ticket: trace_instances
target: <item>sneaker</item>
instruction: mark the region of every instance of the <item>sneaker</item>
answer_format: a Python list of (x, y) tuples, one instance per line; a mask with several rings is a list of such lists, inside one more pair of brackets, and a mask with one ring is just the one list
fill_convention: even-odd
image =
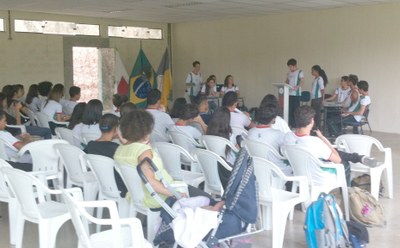
[(361, 160), (362, 164), (366, 165), (370, 167), (376, 167), (382, 164), (382, 163), (377, 160), (374, 158), (366, 156), (363, 156)]

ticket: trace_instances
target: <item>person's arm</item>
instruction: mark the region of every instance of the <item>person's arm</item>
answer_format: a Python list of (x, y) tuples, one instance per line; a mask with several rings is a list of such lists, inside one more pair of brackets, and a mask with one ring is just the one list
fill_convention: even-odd
[(344, 112), (342, 115), (343, 117), (351, 115), (363, 115), (366, 108), (366, 106), (365, 105), (361, 105), (358, 111), (354, 112)]
[(331, 152), (331, 154), (329, 158), (327, 159), (330, 161), (337, 164), (341, 163), (341, 159), (336, 149), (334, 148), (333, 147), (329, 141), (325, 136), (323, 136), (320, 130), (316, 130), (315, 132), (318, 138), (319, 138), (330, 148)]
[(19, 136), (21, 139), (20, 141), (13, 144), (14, 147), (18, 150), (19, 150), (24, 146), (32, 141), (30, 135), (27, 133), (24, 133), (19, 135)]
[(321, 93), (322, 101), (324, 101), (324, 89), (321, 89), (320, 91)]
[(20, 111), (22, 107), (22, 104), (19, 102), (15, 102), (13, 105), (15, 114), (16, 124), (16, 125), (20, 125), (22, 124), (21, 120)]
[(55, 115), (56, 119), (55, 117), (56, 121), (61, 122), (63, 121), (63, 118), (62, 113), (56, 113), (56, 117)]
[(330, 97), (325, 99), (325, 101), (333, 101), (337, 98), (338, 94), (336, 92)]
[(351, 102), (354, 103), (358, 100), (358, 94), (359, 94), (356, 89), (354, 90), (352, 90), (351, 95)]
[(207, 132), (207, 128), (208, 128), (204, 121), (203, 120), (199, 114), (198, 116), (194, 118), (194, 121), (198, 123), (199, 123), (203, 131), (203, 133), (206, 133)]

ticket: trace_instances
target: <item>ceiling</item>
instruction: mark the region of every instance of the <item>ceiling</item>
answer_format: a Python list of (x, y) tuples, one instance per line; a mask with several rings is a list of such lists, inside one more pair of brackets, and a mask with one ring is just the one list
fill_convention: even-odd
[(0, 5), (0, 9), (15, 11), (41, 12), (48, 13), (74, 15), (92, 17), (110, 18), (140, 21), (164, 22), (171, 23), (197, 21), (239, 17), (261, 15), (273, 14), (322, 9), (347, 7), (352, 6), (367, 5), (400, 2), (400, 0), (1, 0)]

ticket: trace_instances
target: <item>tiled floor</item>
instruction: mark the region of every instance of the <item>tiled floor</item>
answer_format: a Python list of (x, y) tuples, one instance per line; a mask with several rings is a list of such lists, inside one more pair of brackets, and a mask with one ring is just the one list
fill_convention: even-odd
[[(397, 167), (400, 160), (400, 135), (374, 132), (372, 135), (381, 141), (385, 147), (391, 147), (393, 155), (394, 179), (394, 199), (381, 198), (380, 202), (382, 203), (385, 209), (387, 220), (387, 226), (383, 227), (369, 228), (370, 240), (369, 248), (388, 248), (400, 246), (400, 212), (395, 209), (400, 206), (399, 190), (397, 190), (400, 185), (400, 181), (396, 180), (400, 173), (400, 169)], [(285, 238), (283, 247), (288, 248), (297, 248), (306, 247), (303, 228), (304, 213), (296, 210), (293, 222), (289, 221), (287, 224)], [(57, 247), (64, 248), (77, 246), (77, 239), (71, 222), (69, 220), (60, 230), (57, 239)], [(0, 215), (3, 217), (0, 220), (0, 248), (7, 247), (12, 247), (9, 243), (8, 219), (7, 206), (5, 203), (0, 203)], [(25, 225), (25, 230), (24, 234), (23, 247), (27, 247), (31, 248), (38, 247), (38, 230), (36, 225), (27, 222)], [(253, 247), (271, 247), (271, 231), (265, 231), (253, 237)]]

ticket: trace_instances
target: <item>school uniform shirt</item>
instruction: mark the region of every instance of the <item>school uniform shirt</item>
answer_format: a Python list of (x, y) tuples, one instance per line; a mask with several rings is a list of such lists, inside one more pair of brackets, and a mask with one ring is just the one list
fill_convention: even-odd
[[(0, 138), (4, 143), (5, 152), (10, 159), (13, 158), (17, 158), (18, 156), (18, 150), (14, 145), (18, 144), (16, 143), (21, 143), (21, 141), (14, 137), (12, 134), (5, 130), (1, 130), (0, 133)], [(33, 163), (29, 154), (25, 154), (21, 157), (20, 157), (18, 161), (22, 163)]]
[[(201, 88), (201, 93), (204, 94), (206, 93), (206, 85), (203, 85)], [(217, 88), (215, 84), (214, 87), (213, 86), (210, 90), (210, 92), (214, 92), (217, 93)]]
[(316, 78), (315, 78), (312, 84), (311, 99), (317, 99), (322, 97), (321, 90), (325, 89), (324, 88), (324, 80), (320, 76)]
[(280, 131), (283, 133), (287, 133), (292, 131), (291, 130), (288, 125), (286, 121), (282, 118), (279, 116), (278, 115), (275, 119), (275, 123), (273, 125), (272, 123), (272, 128)]
[(27, 104), (28, 108), (33, 112), (35, 113), (40, 111), (42, 101), (37, 97), (35, 97), (31, 100), (33, 101), (29, 104)]
[(53, 100), (49, 100), (46, 105), (46, 101), (42, 102), (41, 112), (47, 115), (51, 119), (56, 119), (54, 118), (56, 114), (62, 114), (62, 105), (59, 103)]
[(175, 124), (175, 129), (186, 134), (187, 134), (193, 138), (193, 139), (198, 140), (202, 137), (202, 135), (200, 131), (196, 128), (192, 126), (188, 125), (181, 125)]
[(82, 124), (84, 123), (79, 123), (73, 128), (73, 132), (76, 137), (82, 137), (82, 133), (84, 133), (97, 134), (99, 138), (101, 136), (101, 132), (98, 123), (90, 125)]
[(163, 142), (169, 142), (169, 141), (166, 134), (169, 126), (174, 125), (174, 123), (170, 116), (166, 113), (162, 111), (155, 109), (145, 109), (153, 116), (154, 120), (154, 129), (165, 136)]
[[(367, 95), (368, 96), (361, 96), (360, 99), (358, 106), (354, 111), (354, 112), (359, 111), (359, 108), (360, 110), (361, 106), (363, 106), (367, 107), (371, 102), (371, 98)], [(360, 122), (363, 117), (363, 115), (354, 115), (355, 120), (358, 122)]]
[(70, 115), (68, 116), (72, 115), (72, 113), (74, 109), (74, 108), (77, 104), (77, 102), (75, 101), (67, 100), (63, 100), (61, 103), (63, 111), (63, 113), (66, 115)]
[(235, 92), (239, 91), (239, 87), (235, 85), (236, 86), (234, 86), (230, 88), (229, 88), (225, 86), (222, 87), (221, 90), (222, 93), (225, 94), (228, 92)]
[(192, 72), (190, 72), (187, 77), (186, 79), (186, 83), (192, 83), (195, 85), (187, 87), (187, 93), (191, 96), (197, 96), (200, 91), (202, 82), (203, 82), (201, 75), (201, 73), (197, 74), (197, 75)]
[(236, 110), (232, 112), (230, 112), (231, 119), (230, 122), (230, 126), (233, 127), (237, 127), (244, 128), (248, 127), (251, 123), (251, 119), (243, 113)]
[[(285, 133), (282, 132), (271, 127), (267, 127), (259, 125), (251, 129), (250, 129), (248, 134), (247, 139), (260, 142), (271, 146), (279, 153), (281, 145), (283, 144)], [(272, 154), (266, 154), (268, 159), (279, 167), (285, 175), (292, 175), (292, 169), (279, 158)]]
[[(304, 74), (302, 70), (299, 69), (293, 72), (290, 71), (288, 75), (288, 84), (293, 87), (299, 85), (301, 80), (302, 79), (304, 78)], [(292, 96), (301, 96), (301, 87), (299, 87), (296, 91), (294, 90), (289, 90), (289, 95)]]
[(332, 153), (332, 149), (319, 138), (314, 136), (305, 135), (307, 136), (297, 136), (294, 132), (290, 132), (286, 134), (285, 134), (283, 142), (284, 145), (296, 145), (298, 144), (302, 146), (306, 149), (317, 158), (320, 159), (329, 160), (330, 157)]
[(339, 87), (335, 90), (335, 94), (337, 95), (337, 102), (340, 103), (344, 103), (348, 98), (349, 100), (349, 97), (351, 93), (351, 88), (343, 89), (340, 87)]

